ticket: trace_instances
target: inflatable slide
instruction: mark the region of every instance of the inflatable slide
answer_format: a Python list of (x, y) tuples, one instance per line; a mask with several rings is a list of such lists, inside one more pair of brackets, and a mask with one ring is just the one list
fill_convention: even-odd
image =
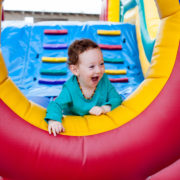
[[(156, 0), (157, 7), (160, 19), (160, 23), (152, 50), (152, 54), (147, 55), (143, 42), (143, 33), (141, 28), (137, 29), (143, 25), (137, 19), (136, 29), (142, 71), (144, 75), (144, 79), (131, 95), (128, 95), (120, 106), (105, 115), (97, 116), (87, 115), (83, 117), (75, 116), (66, 116), (63, 121), (66, 132), (56, 137), (50, 136), (47, 132), (47, 124), (43, 119), (45, 115), (45, 108), (30, 101), (26, 97), (19, 89), (8, 75), (8, 73), (2, 53), (0, 55), (0, 144), (0, 175), (5, 178), (10, 179), (72, 179), (83, 180), (100, 179), (104, 180), (121, 179), (161, 179), (170, 178), (179, 179), (180, 177), (178, 170), (180, 166), (179, 160), (180, 156), (180, 119), (179, 115), (180, 103), (180, 78), (179, 74), (180, 64), (180, 6), (178, 0), (171, 1), (169, 0)], [(140, 11), (136, 11), (136, 18), (138, 19)], [(134, 8), (141, 9), (140, 4)]]

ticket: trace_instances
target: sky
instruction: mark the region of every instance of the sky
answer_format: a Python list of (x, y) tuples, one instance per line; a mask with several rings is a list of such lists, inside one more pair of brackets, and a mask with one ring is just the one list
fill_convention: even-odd
[(7, 10), (22, 10), (35, 11), (54, 12), (64, 12), (79, 13), (96, 14), (100, 14), (101, 10), (101, 1), (103, 0), (48, 0), (50, 1), (46, 0), (4, 0), (3, 5), (4, 9)]

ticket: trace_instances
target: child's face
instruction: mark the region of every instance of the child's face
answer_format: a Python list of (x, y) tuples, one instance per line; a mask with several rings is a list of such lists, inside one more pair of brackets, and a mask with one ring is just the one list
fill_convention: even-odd
[(79, 61), (77, 65), (75, 65), (76, 73), (73, 73), (77, 76), (81, 86), (83, 87), (90, 88), (95, 88), (99, 82), (103, 75), (105, 71), (104, 64), (103, 56), (101, 50), (97, 48), (93, 48), (95, 49), (90, 49), (84, 52), (79, 55)]

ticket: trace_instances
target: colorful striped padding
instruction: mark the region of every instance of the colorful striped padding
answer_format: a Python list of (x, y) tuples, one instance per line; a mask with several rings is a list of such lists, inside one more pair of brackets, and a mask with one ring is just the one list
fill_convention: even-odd
[(63, 30), (54, 30), (46, 29), (48, 30), (44, 30), (44, 34), (53, 35), (60, 35), (63, 34), (61, 35), (66, 34), (69, 32), (65, 29)]
[(125, 61), (123, 59), (117, 58), (104, 58), (104, 62), (117, 63), (123, 63)]
[(109, 80), (113, 83), (124, 82), (128, 82), (129, 81), (128, 78), (110, 78)]
[(99, 46), (101, 49), (114, 50), (121, 50), (122, 48), (122, 46), (120, 45), (111, 45), (99, 44)]
[(39, 79), (38, 83), (39, 82), (41, 84), (54, 85), (60, 85), (65, 83), (67, 81), (63, 79), (61, 80), (55, 80), (43, 79)]
[(55, 63), (66, 62), (67, 61), (67, 57), (42, 57), (42, 61), (45, 62), (50, 62)]
[(121, 34), (121, 31), (119, 30), (97, 30), (97, 34), (102, 35), (108, 35), (113, 36), (116, 35), (114, 36), (119, 35)]
[(128, 72), (124, 69), (120, 70), (107, 70), (109, 69), (105, 70), (106, 75), (107, 74), (114, 75), (126, 74)]
[(63, 75), (67, 74), (67, 70), (65, 69), (56, 70), (48, 69), (41, 69), (40, 72), (41, 75)]
[(44, 44), (43, 47), (45, 49), (65, 49), (69, 46), (66, 44)]

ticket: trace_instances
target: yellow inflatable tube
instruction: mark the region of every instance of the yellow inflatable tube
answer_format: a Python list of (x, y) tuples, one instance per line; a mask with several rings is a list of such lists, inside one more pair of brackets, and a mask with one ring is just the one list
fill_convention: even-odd
[[(142, 43), (141, 32), (140, 27), (139, 8), (137, 5), (136, 7), (131, 9), (125, 13), (124, 18), (124, 22), (132, 23), (136, 25), (136, 32), (138, 44), (139, 54), (140, 59), (143, 73), (144, 77), (145, 77), (150, 64), (145, 54), (145, 51)], [(159, 13), (158, 15), (157, 7), (154, 1), (144, 0), (143, 3), (144, 5), (145, 17), (147, 28), (147, 30), (151, 40), (154, 40), (156, 37), (158, 29), (160, 22)]]
[(155, 1), (144, 0), (144, 8), (146, 13), (145, 14), (146, 23), (148, 32), (151, 39), (154, 40), (156, 37), (160, 21), (160, 20), (156, 4), (155, 5)]
[(111, 36), (115, 35), (114, 36), (122, 34), (121, 33), (121, 31), (119, 30), (97, 30), (97, 34), (102, 35), (113, 35)]
[(106, 1), (108, 2), (108, 15), (107, 20), (113, 22), (119, 22), (120, 20), (119, 16), (120, 12), (120, 0), (110, 0)]
[[(158, 29), (160, 22), (159, 15), (157, 9), (157, 7), (154, 1), (144, 0), (144, 4), (145, 16), (148, 33), (152, 41), (153, 40), (156, 38), (156, 37)], [(144, 48), (142, 44), (142, 41), (140, 33), (140, 21), (138, 7), (135, 8), (136, 14), (136, 31), (138, 43), (139, 53), (141, 64), (144, 76), (145, 78), (148, 69), (149, 69), (150, 64), (145, 54), (145, 52)]]
[[(162, 16), (166, 15), (168, 17), (162, 19), (153, 54), (152, 58), (152, 62), (149, 69), (147, 70), (147, 74), (145, 79), (136, 90), (133, 94), (128, 97), (119, 107), (105, 115), (97, 116), (87, 115), (83, 117), (75, 116), (68, 116), (63, 118), (63, 124), (66, 130), (64, 135), (79, 136), (83, 136), (96, 134), (108, 131), (118, 127), (128, 122), (137, 116), (143, 111), (147, 108), (160, 92), (166, 83), (170, 75), (174, 65), (179, 43), (180, 39), (180, 9), (178, 0), (174, 1), (166, 0), (168, 6), (171, 11), (167, 11), (165, 6), (161, 7), (161, 3), (158, 3), (160, 7)], [(8, 76), (4, 61), (1, 52), (0, 55), (0, 65), (1, 69), (0, 78), (0, 98), (18, 115), (31, 124), (39, 128), (47, 131), (47, 123), (43, 119), (45, 115), (45, 109), (27, 100), (26, 98), (20, 91)]]
[(67, 61), (67, 57), (42, 57), (42, 62), (50, 62), (55, 63), (66, 62)]
[(126, 74), (128, 72), (124, 69), (120, 70), (111, 70), (107, 69), (106, 71), (105, 69), (105, 73), (111, 75), (115, 75)]

